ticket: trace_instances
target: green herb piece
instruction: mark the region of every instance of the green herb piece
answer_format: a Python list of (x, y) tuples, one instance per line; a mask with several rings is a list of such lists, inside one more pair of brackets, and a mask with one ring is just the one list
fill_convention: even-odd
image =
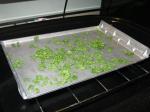
[(76, 68), (81, 70), (85, 70), (86, 66), (83, 64), (85, 63), (79, 62), (75, 64), (75, 66)]
[(53, 53), (53, 52), (50, 48), (46, 47), (42, 47), (44, 48), (38, 48), (35, 52), (33, 56), (34, 58), (41, 61), (45, 61), (51, 57)]
[(56, 71), (58, 68), (58, 64), (53, 63), (49, 63), (47, 66), (47, 69), (50, 71)]
[(47, 76), (39, 75), (35, 75), (37, 76), (33, 79), (33, 83), (36, 85), (39, 85), (43, 87), (47, 86), (49, 82), (49, 78)]
[(78, 38), (78, 35), (76, 34), (72, 34), (73, 39), (74, 38)]
[(39, 88), (34, 88), (34, 91), (36, 94), (40, 92)]
[(91, 71), (93, 74), (97, 74), (102, 72), (102, 69), (100, 67), (94, 66), (91, 70)]
[(70, 80), (73, 81), (78, 79), (77, 75), (71, 75)]
[(40, 62), (38, 66), (38, 67), (40, 71), (44, 71), (46, 69), (46, 65), (45, 62)]
[(62, 70), (61, 69), (60, 74), (65, 80), (69, 79), (69, 78), (71, 74), (70, 70), (68, 69), (64, 69), (66, 70)]
[(109, 53), (112, 53), (113, 49), (112, 47), (108, 47), (107, 50)]
[(83, 52), (88, 50), (88, 47), (87, 47), (85, 42), (82, 42), (84, 41), (79, 38), (78, 37), (75, 41), (75, 45), (76, 45), (74, 48), (75, 51), (83, 51)]
[(62, 60), (63, 61), (66, 55), (66, 53), (65, 49), (61, 48), (60, 50), (59, 48), (53, 56), (53, 63), (59, 64)]
[(77, 80), (77, 76), (72, 73), (71, 70), (71, 65), (70, 64), (67, 64), (63, 65), (60, 69), (60, 73), (59, 71), (60, 75), (60, 78), (58, 82), (59, 85), (64, 85), (66, 83), (73, 82), (71, 81)]
[(52, 50), (48, 47), (44, 47), (42, 48), (37, 48), (33, 55), (32, 54), (32, 58), (38, 62), (39, 63), (38, 66), (39, 70), (43, 71), (44, 70), (48, 68), (47, 65), (48, 65), (47, 62), (52, 58), (54, 54)]
[(49, 78), (45, 76), (44, 78), (43, 76), (43, 80), (41, 84), (43, 88), (44, 87), (47, 86), (49, 83)]
[(60, 85), (58, 83), (61, 79), (58, 78), (58, 77), (54, 77), (50, 79), (49, 82), (49, 86), (55, 86), (58, 85), (56, 86)]
[(107, 72), (115, 68), (115, 65), (106, 61), (102, 61), (102, 62), (98, 64), (100, 65), (95, 66), (97, 65), (92, 66), (91, 72), (94, 74), (102, 73), (103, 72)]
[(32, 84), (31, 83), (28, 87), (28, 90), (31, 92), (37, 93), (36, 94), (40, 92), (39, 88), (36, 87)]
[(111, 61), (112, 63), (117, 64), (127, 64), (128, 62), (128, 60), (127, 59), (119, 58), (112, 58)]
[(34, 78), (33, 83), (38, 84), (43, 80), (43, 76), (41, 75), (36, 75), (35, 80)]
[(34, 89), (34, 85), (32, 84), (31, 83), (28, 87), (29, 92), (30, 91), (33, 91)]
[(103, 32), (99, 30), (99, 29), (98, 27), (96, 31), (99, 37), (103, 37), (101, 36), (105, 34)]
[(105, 45), (101, 40), (98, 39), (91, 42), (91, 47), (94, 48), (98, 49), (102, 49), (106, 46)]
[(62, 40), (64, 44), (68, 44), (70, 39), (69, 38), (65, 38)]
[(101, 65), (102, 72), (107, 72), (114, 69), (116, 66), (116, 65), (112, 63), (106, 62), (105, 64)]
[(131, 57), (134, 56), (134, 52), (132, 52), (128, 50), (124, 50), (123, 53), (127, 56)]
[(66, 43), (68, 44), (64, 44), (69, 48), (72, 48), (74, 46), (70, 43)]
[(22, 68), (24, 63), (23, 60), (19, 59), (15, 59), (13, 60), (12, 61), (12, 65), (14, 69), (18, 69)]

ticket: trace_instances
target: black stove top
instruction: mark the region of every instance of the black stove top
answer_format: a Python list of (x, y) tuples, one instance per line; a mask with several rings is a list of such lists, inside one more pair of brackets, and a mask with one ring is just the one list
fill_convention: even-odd
[[(150, 107), (150, 96), (149, 98), (150, 90), (150, 73), (149, 75), (150, 69), (150, 59), (147, 59), (139, 63), (121, 69), (99, 77), (94, 79), (89, 80), (73, 86), (63, 89), (57, 91), (31, 100), (23, 100), (19, 94), (17, 88), (17, 86), (4, 55), (2, 49), (0, 49), (0, 107), (0, 112), (42, 112), (61, 111), (88, 112), (95, 111), (110, 112), (114, 112), (118, 111), (125, 112), (147, 112)], [(106, 19), (106, 21), (122, 30), (146, 45), (149, 45), (149, 40), (148, 38), (150, 34), (145, 32), (145, 30), (137, 25), (132, 25), (128, 22), (120, 20), (112, 19)], [(23, 32), (17, 33), (16, 32), (18, 31), (12, 28), (8, 30), (6, 29), (0, 32), (3, 36), (3, 38), (10, 38), (9, 34), (18, 37), (23, 34), (21, 33)], [(6, 34), (5, 35), (5, 31), (9, 31), (10, 33)], [(40, 29), (38, 33), (43, 33)], [(76, 27), (80, 24), (82, 23), (77, 23)], [(11, 33), (11, 30), (16, 33)], [(28, 25), (23, 27), (29, 27)], [(26, 35), (27, 31), (24, 31)], [(28, 35), (32, 35), (29, 32)], [(141, 40), (141, 34), (143, 37)], [(46, 27), (43, 28), (47, 29)]]
[(13, 3), (21, 2), (30, 1), (34, 1), (32, 0), (0, 0), (0, 4), (4, 4)]

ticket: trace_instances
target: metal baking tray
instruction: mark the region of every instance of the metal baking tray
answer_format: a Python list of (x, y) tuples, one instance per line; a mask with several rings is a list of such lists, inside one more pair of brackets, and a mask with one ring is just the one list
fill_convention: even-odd
[(0, 41), (10, 66), (17, 83), (19, 92), (23, 99), (29, 99), (43, 95), (72, 85), (107, 73), (118, 69), (138, 62), (148, 58), (150, 53), (150, 49), (144, 45), (114, 27), (103, 21), (102, 20), (98, 26), (96, 26), (78, 29), (59, 32), (33, 36), (16, 39), (12, 39), (3, 41)]

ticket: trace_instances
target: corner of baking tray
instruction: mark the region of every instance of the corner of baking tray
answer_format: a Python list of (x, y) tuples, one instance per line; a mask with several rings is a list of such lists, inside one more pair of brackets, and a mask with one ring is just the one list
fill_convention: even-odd
[(3, 44), (3, 41), (0, 41), (0, 45), (3, 46), (4, 42)]
[(98, 24), (98, 29), (107, 35), (112, 37), (113, 40), (117, 42), (117, 44), (119, 44), (124, 47), (130, 51), (134, 53), (142, 59), (148, 58), (150, 54), (150, 48), (144, 45), (131, 37), (118, 29), (102, 20), (101, 21), (99, 25)]

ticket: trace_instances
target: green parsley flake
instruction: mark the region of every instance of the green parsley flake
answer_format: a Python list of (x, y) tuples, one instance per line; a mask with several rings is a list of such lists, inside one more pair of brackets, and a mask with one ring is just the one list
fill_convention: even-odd
[(14, 69), (18, 69), (22, 68), (24, 64), (23, 60), (19, 59), (15, 59), (13, 60), (12, 61), (12, 65)]
[(106, 46), (105, 45), (100, 39), (96, 39), (98, 40), (93, 40), (91, 43), (91, 47), (94, 48), (98, 49), (102, 49)]
[(131, 57), (134, 56), (134, 52), (132, 52), (128, 50), (124, 50), (123, 53), (127, 56)]
[(108, 47), (107, 50), (109, 53), (112, 53), (113, 49), (112, 47)]

